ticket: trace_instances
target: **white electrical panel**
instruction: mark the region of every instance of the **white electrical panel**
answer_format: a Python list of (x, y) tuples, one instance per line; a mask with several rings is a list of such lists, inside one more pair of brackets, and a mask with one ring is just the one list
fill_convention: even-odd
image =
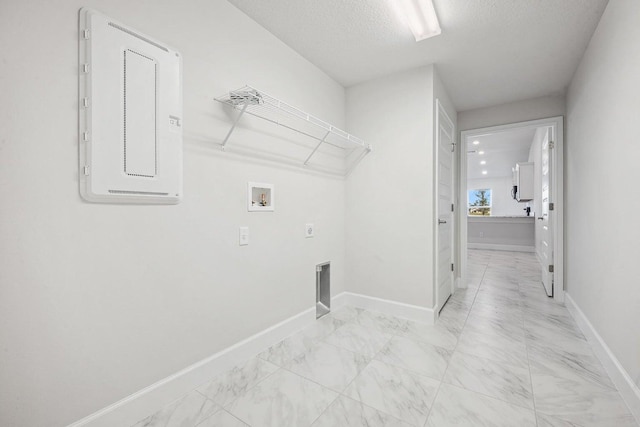
[(162, 43), (90, 9), (82, 8), (80, 12), (79, 31), (79, 51), (80, 69), (79, 76), (80, 190), (82, 197), (91, 202), (177, 204), (182, 196), (182, 60), (180, 54)]

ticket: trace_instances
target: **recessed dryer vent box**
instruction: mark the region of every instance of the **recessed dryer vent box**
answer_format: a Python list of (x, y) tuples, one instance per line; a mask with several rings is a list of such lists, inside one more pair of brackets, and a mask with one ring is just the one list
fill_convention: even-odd
[(83, 8), (80, 12), (79, 29), (79, 79), (80, 191), (83, 198), (92, 202), (177, 204), (182, 196), (182, 61), (179, 53), (158, 41), (92, 10)]

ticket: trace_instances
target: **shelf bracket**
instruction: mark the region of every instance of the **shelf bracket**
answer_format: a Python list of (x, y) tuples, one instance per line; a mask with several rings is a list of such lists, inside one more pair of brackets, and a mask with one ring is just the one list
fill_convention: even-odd
[(248, 106), (249, 105), (245, 103), (240, 113), (236, 118), (233, 123), (231, 127), (223, 141), (222, 146), (223, 151), (232, 133), (235, 129), (240, 119), (245, 112)]
[(329, 129), (324, 136), (316, 146), (314, 149), (306, 159), (303, 164), (304, 165), (306, 166), (311, 158), (316, 152), (320, 146), (324, 143), (326, 139), (329, 135), (331, 131)]

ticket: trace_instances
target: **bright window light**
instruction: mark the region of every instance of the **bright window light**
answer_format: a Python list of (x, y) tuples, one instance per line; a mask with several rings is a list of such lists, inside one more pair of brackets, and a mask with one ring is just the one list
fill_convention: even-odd
[(390, 0), (392, 4), (399, 8), (407, 23), (415, 37), (416, 41), (420, 41), (441, 34), (441, 30), (432, 0)]

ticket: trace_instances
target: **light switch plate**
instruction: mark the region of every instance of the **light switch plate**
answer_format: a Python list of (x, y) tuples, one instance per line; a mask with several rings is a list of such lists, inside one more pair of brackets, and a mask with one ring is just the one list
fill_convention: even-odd
[(240, 227), (239, 230), (239, 244), (240, 246), (244, 246), (249, 244), (249, 227)]
[(314, 237), (314, 224), (310, 223), (307, 223), (305, 226), (305, 236), (306, 238), (310, 238)]

